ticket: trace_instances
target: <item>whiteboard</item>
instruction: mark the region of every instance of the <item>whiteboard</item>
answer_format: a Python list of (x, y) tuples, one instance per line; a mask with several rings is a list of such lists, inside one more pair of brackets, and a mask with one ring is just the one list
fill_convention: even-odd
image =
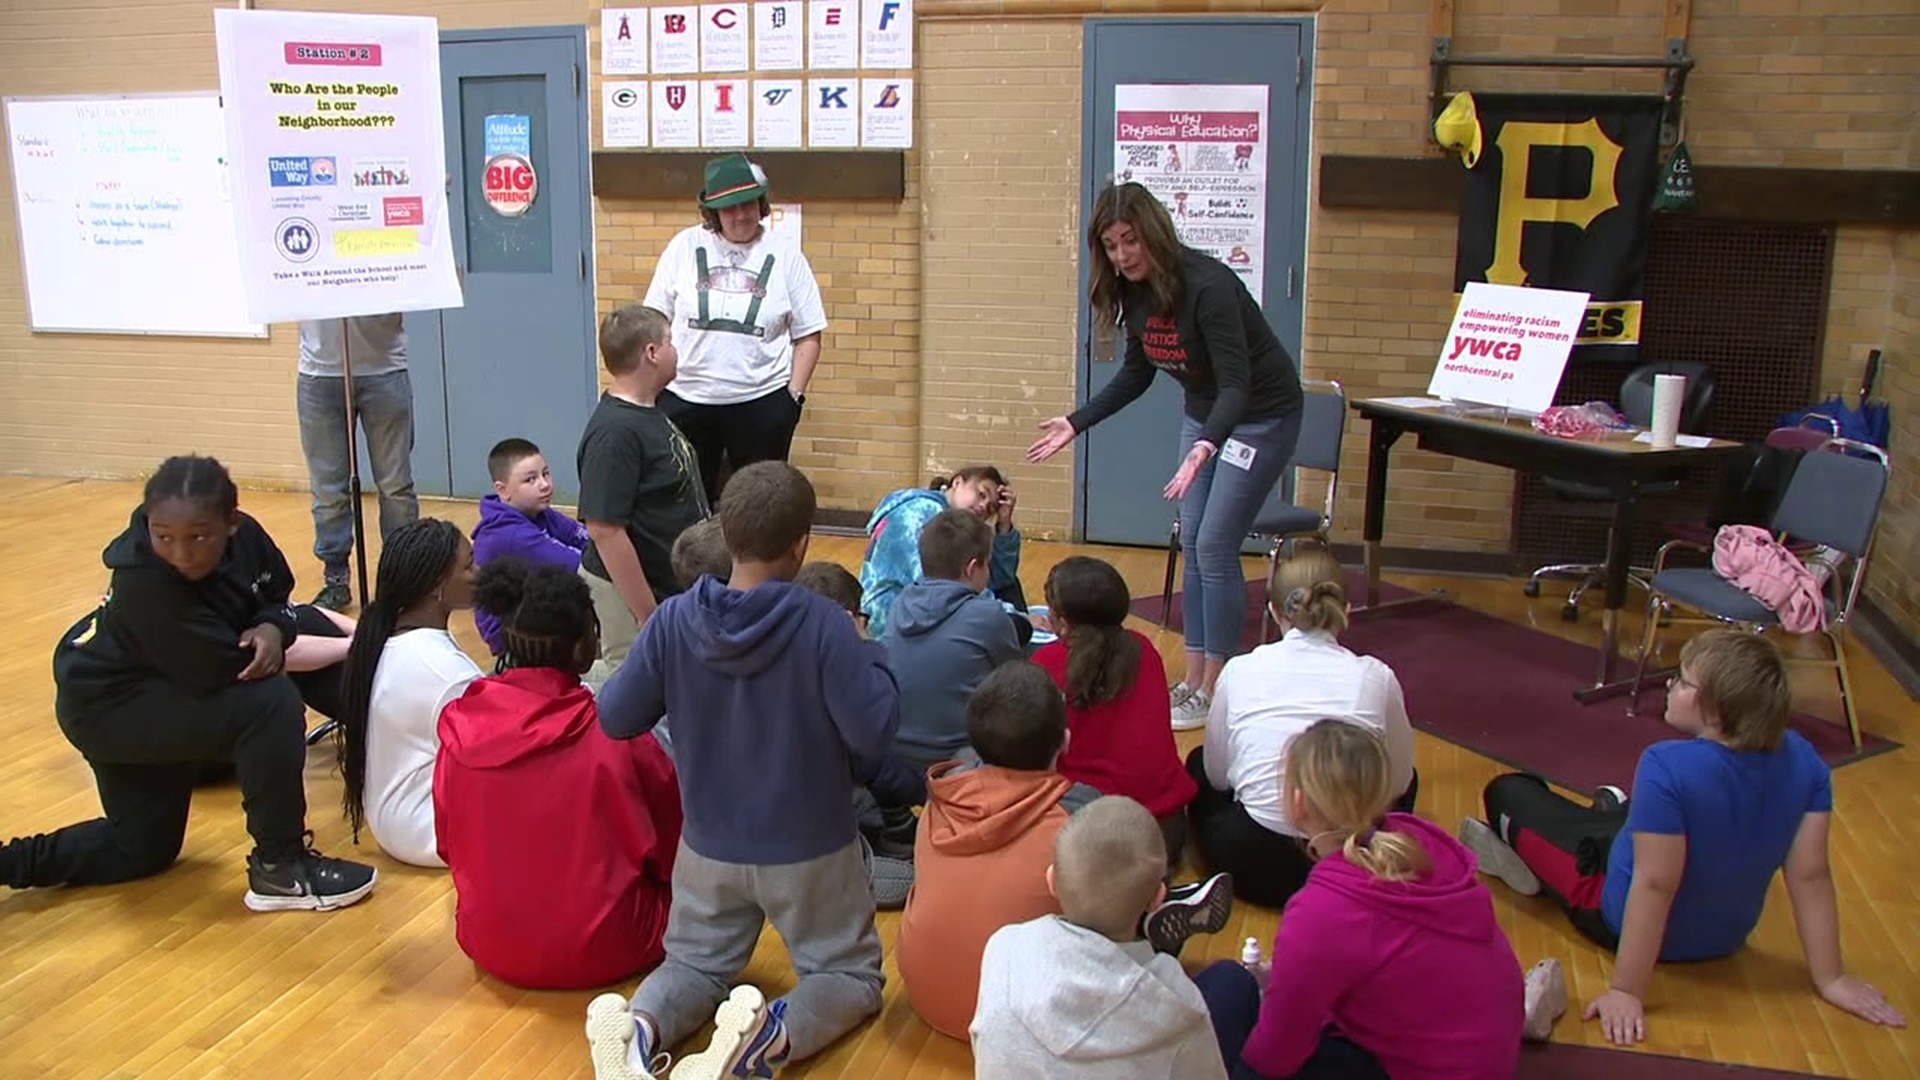
[(224, 154), (225, 136), (218, 94), (207, 93), (5, 99), (6, 131), (14, 184), (30, 326), (34, 331), (266, 337), (267, 329), (247, 317)]

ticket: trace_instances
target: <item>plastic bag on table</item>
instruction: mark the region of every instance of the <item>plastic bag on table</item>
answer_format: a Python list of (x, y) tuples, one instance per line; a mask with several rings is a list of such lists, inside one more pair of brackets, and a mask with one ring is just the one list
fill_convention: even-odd
[(1532, 421), (1534, 429), (1540, 433), (1562, 438), (1597, 439), (1609, 437), (1631, 431), (1632, 424), (1608, 402), (1594, 401), (1580, 405), (1549, 407)]

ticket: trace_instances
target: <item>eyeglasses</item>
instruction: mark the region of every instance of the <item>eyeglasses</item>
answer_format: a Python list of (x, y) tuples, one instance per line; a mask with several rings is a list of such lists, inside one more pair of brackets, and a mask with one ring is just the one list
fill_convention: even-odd
[(1668, 679), (1667, 687), (1670, 691), (1677, 688), (1698, 689), (1697, 685), (1689, 681), (1681, 674), (1677, 672)]

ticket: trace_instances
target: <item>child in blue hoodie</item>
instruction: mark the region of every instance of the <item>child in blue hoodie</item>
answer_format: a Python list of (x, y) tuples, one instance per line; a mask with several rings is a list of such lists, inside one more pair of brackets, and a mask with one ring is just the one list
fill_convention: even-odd
[(968, 747), (967, 701), (996, 667), (1023, 656), (1022, 647), (999, 602), (984, 594), (996, 541), (991, 527), (969, 510), (949, 507), (929, 520), (918, 536), (919, 560), (925, 577), (898, 592), (884, 644), (900, 690), (902, 709), (899, 751), (921, 771), (958, 756)]
[[(862, 611), (867, 615), (869, 634), (877, 640), (885, 636), (896, 594), (924, 576), (919, 551), (919, 535), (930, 519), (950, 508), (968, 511), (995, 525), (988, 589), (994, 596), (1022, 612), (1027, 608), (1018, 577), (1022, 538), (1012, 519), (1017, 498), (998, 469), (987, 464), (962, 468), (948, 478), (936, 479), (929, 487), (897, 490), (882, 500), (867, 525), (869, 544), (859, 573), (863, 590)], [(1027, 624), (1022, 645), (1031, 634), (1031, 624)]]
[[(583, 523), (551, 508), (553, 487), (550, 469), (539, 447), (524, 438), (508, 438), (496, 444), (487, 456), (495, 493), (484, 498), (480, 507), (480, 520), (472, 532), (473, 558), (476, 571), (502, 557), (517, 557), (532, 565), (554, 565), (576, 573), (589, 538)], [(474, 622), (495, 657), (505, 655), (504, 633), (500, 619), (492, 613), (476, 607)]]
[[(604, 687), (600, 699), (600, 725), (614, 738), (636, 738), (670, 712), (685, 815), (662, 964), (641, 982), (630, 1003), (618, 994), (601, 995), (589, 1007), (587, 1028), (597, 1080), (630, 1080), (664, 1075), (659, 1052), (692, 1034), (712, 1015), (716, 1029), (712, 1044), (673, 1071), (700, 1076), (765, 1076), (785, 1062), (813, 1056), (882, 1008), (882, 946), (851, 806), (855, 785), (881, 781), (899, 720), (899, 694), (880, 645), (865, 641), (840, 606), (791, 582), (805, 561), (816, 496), (805, 476), (785, 462), (755, 462), (735, 473), (721, 497), (721, 528), (734, 562), (729, 582), (703, 575), (690, 591), (666, 599), (648, 621), (627, 661)], [(767, 919), (785, 940), (799, 977), (793, 992), (770, 1004), (755, 986), (727, 987), (750, 958)]]

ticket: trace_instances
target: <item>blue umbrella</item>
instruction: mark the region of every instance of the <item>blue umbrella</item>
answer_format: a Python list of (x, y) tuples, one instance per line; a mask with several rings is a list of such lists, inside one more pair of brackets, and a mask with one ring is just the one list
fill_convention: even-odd
[(1779, 427), (1809, 426), (1808, 421), (1825, 421), (1820, 426), (1831, 426), (1836, 435), (1886, 449), (1889, 440), (1891, 425), (1889, 406), (1885, 403), (1869, 401), (1879, 370), (1881, 352), (1876, 349), (1869, 353), (1856, 405), (1849, 405), (1840, 393), (1818, 404), (1786, 414), (1777, 422)]

